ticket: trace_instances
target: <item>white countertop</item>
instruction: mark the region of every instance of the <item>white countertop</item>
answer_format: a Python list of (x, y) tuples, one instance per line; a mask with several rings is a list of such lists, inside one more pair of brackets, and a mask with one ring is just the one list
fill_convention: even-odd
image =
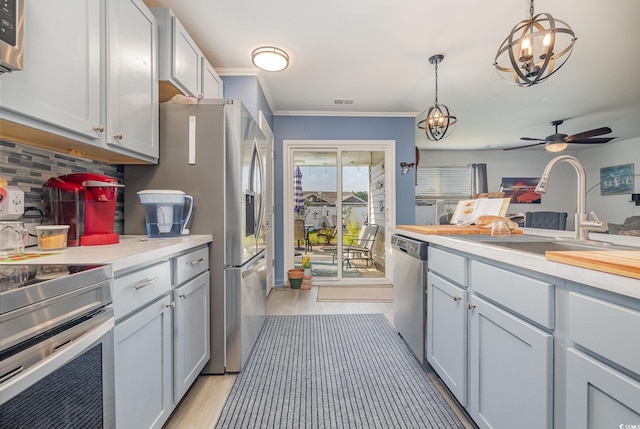
[[(12, 264), (22, 264), (26, 265), (33, 264), (111, 264), (114, 274), (121, 270), (162, 258), (205, 244), (210, 243), (213, 239), (211, 235), (192, 235), (169, 238), (148, 238), (144, 235), (121, 235), (119, 244), (73, 247), (61, 251), (45, 252), (41, 253), (56, 253), (51, 255), (20, 261), (8, 262)], [(27, 248), (24, 253), (38, 253), (37, 248)]]
[[(640, 280), (617, 275), (546, 260), (544, 255), (534, 254), (496, 246), (489, 246), (480, 242), (469, 241), (470, 236), (440, 235), (427, 235), (389, 227), (390, 233), (402, 235), (439, 245), (470, 254), (556, 277), (634, 298), (640, 299)], [(573, 237), (575, 233), (568, 231), (550, 231), (538, 229), (524, 228), (524, 235)], [(591, 234), (592, 239), (609, 240), (617, 244), (638, 245), (624, 239), (636, 237), (623, 237), (623, 241), (616, 236), (610, 236), (603, 234)]]

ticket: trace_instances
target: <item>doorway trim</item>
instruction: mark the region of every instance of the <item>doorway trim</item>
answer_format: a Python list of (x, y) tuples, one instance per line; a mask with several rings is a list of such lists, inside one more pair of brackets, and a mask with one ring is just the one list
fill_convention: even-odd
[[(294, 151), (316, 151), (329, 150), (380, 151), (385, 152), (385, 255), (391, 255), (390, 234), (387, 233), (388, 229), (395, 227), (396, 217), (396, 204), (395, 191), (396, 187), (395, 156), (396, 140), (283, 140), (283, 202), (282, 206), (283, 212), (283, 267), (286, 283), (286, 271), (294, 266), (294, 253), (285, 243), (293, 243), (293, 191)], [(313, 282), (318, 285), (337, 285), (347, 283), (351, 280), (339, 279), (328, 279)], [(368, 279), (370, 284), (388, 284), (391, 280), (385, 266), (385, 277)]]

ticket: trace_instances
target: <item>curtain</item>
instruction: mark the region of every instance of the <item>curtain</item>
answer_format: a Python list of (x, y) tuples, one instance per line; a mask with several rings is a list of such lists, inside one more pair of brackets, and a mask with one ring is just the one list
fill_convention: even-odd
[(480, 163), (476, 164), (470, 164), (471, 176), (471, 183), (472, 195), (480, 193), (488, 193), (487, 174), (487, 169), (485, 163)]

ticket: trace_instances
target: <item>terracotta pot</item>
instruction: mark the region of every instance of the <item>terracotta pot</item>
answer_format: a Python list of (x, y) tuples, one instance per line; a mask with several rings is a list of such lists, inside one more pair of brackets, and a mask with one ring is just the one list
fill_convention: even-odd
[(303, 276), (304, 274), (304, 270), (302, 269), (290, 269), (288, 271), (289, 287), (293, 289), (299, 289), (302, 283)]

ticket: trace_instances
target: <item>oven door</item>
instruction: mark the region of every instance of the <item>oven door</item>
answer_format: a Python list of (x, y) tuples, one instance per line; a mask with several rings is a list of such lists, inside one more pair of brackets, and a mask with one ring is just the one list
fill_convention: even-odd
[(55, 330), (37, 341), (31, 341), (7, 351), (0, 362), (0, 425), (3, 429), (18, 428), (62, 427), (69, 428), (113, 428), (115, 424), (113, 341), (114, 318), (111, 309), (103, 309), (83, 319), (79, 323)]

